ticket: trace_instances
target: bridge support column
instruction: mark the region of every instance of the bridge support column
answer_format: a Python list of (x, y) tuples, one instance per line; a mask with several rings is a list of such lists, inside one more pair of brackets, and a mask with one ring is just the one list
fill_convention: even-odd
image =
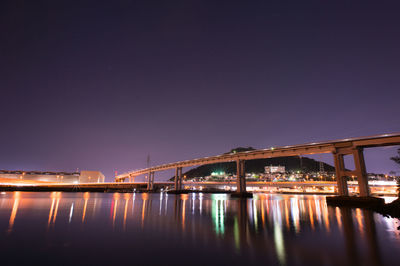
[[(340, 149), (334, 154), (336, 174), (337, 179), (338, 191), (340, 196), (348, 196), (348, 190), (346, 178), (349, 176), (357, 176), (358, 183), (359, 187), (359, 192), (361, 197), (368, 197), (370, 193), (369, 191), (368, 180), (365, 164), (363, 152), (362, 148), (358, 147), (351, 147), (353, 148)], [(350, 171), (346, 170), (343, 157), (346, 155), (352, 155), (354, 159), (355, 171)]]
[(131, 175), (129, 175), (129, 182), (131, 183), (135, 181), (135, 176)]
[(367, 176), (365, 162), (362, 148), (355, 148), (353, 151), (354, 160), (355, 168), (355, 174), (357, 177), (359, 188), (360, 195), (361, 197), (365, 197), (369, 196), (370, 193), (368, 183), (368, 178)]
[(175, 179), (174, 182), (175, 180), (175, 185), (174, 190), (178, 190), (178, 168), (176, 168), (175, 171)]
[(179, 182), (178, 177), (178, 168), (176, 168), (175, 175), (174, 183), (175, 182), (174, 190), (178, 190), (178, 182), (179, 184), (178, 180)]
[(246, 188), (245, 169), (245, 161), (243, 160), (238, 160), (236, 161), (237, 169), (237, 193), (244, 193), (246, 192)]
[(179, 175), (178, 182), (178, 190), (182, 190), (182, 182), (183, 178), (182, 171), (182, 167), (179, 167), (178, 170), (178, 177)]
[(175, 191), (182, 190), (182, 167), (177, 167), (175, 170)]
[(342, 174), (345, 172), (345, 171), (343, 154), (335, 153), (334, 154), (334, 159), (336, 174), (337, 185), (338, 191), (339, 196), (348, 196), (348, 192), (347, 177)]
[(182, 189), (182, 167), (177, 167), (175, 173), (175, 181), (174, 179), (175, 183), (175, 191), (178, 191)]
[(148, 179), (147, 190), (153, 190), (154, 184), (154, 172), (151, 172), (151, 170), (148, 174)]

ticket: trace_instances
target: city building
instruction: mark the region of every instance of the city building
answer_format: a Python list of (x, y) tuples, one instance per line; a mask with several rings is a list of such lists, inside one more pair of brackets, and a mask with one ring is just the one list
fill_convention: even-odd
[(271, 166), (266, 166), (264, 167), (265, 171), (266, 174), (281, 173), (285, 173), (285, 166), (275, 166), (269, 165)]
[(211, 173), (211, 177), (225, 177), (225, 175), (226, 175), (224, 171), (216, 171)]
[(51, 182), (68, 183), (100, 183), (104, 182), (105, 177), (101, 172), (97, 171), (91, 171), (69, 172), (35, 171), (10, 170), (0, 170), (0, 178), (11, 179), (27, 180), (34, 181)]

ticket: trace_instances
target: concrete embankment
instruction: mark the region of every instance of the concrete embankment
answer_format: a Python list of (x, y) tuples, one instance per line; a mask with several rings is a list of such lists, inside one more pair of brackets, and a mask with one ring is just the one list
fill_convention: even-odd
[(389, 216), (395, 218), (400, 218), (400, 198), (390, 203), (386, 204), (383, 198), (369, 197), (342, 196), (336, 196), (334, 197), (327, 197), (326, 200), (327, 204), (331, 206), (345, 207), (354, 208), (359, 208), (371, 210), (386, 216)]
[(0, 191), (20, 191), (43, 192), (50, 192), (54, 191), (69, 192), (130, 192), (142, 190), (146, 189), (146, 186), (142, 184), (127, 184), (109, 183), (103, 184), (61, 184), (53, 185), (55, 184), (25, 185), (14, 185), (10, 184), (4, 185), (0, 185)]
[[(92, 184), (36, 184), (28, 185), (0, 184), (0, 191), (19, 191), (42, 192), (50, 192), (54, 191), (67, 192), (114, 192), (122, 193), (143, 192), (159, 192), (163, 189), (165, 189), (165, 185), (158, 185), (153, 187), (155, 188), (151, 191), (147, 190), (147, 184), (141, 183), (96, 183)], [(229, 191), (218, 189), (211, 188), (207, 188), (200, 191), (188, 190), (182, 190), (176, 191), (172, 190), (166, 192), (168, 193), (173, 194), (184, 194), (196, 192), (209, 193), (232, 193)]]

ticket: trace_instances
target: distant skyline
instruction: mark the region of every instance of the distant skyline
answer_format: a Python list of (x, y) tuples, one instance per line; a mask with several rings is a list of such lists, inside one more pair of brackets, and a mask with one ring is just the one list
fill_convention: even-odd
[[(5, 1), (0, 2), (0, 76), (1, 83), (0, 126), (0, 169), (72, 171), (79, 169), (102, 171), (111, 180), (115, 170), (119, 172), (145, 167), (149, 153), (152, 165), (224, 153), (238, 146), (266, 148), (353, 137), (400, 132), (399, 100), (400, 96), (400, 3), (393, 1), (332, 2), (308, 1), (128, 1)], [(365, 150), (368, 172), (386, 173), (400, 170), (390, 157), (396, 155), (397, 147)], [(332, 164), (331, 155), (313, 157)]]

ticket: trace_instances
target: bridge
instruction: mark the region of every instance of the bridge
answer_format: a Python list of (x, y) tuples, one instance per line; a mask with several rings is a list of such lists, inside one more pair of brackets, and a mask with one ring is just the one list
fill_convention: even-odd
[[(148, 182), (147, 186), (148, 190), (153, 190), (155, 172), (157, 172), (171, 169), (175, 169), (174, 189), (178, 191), (182, 190), (182, 182), (183, 178), (182, 171), (182, 167), (188, 167), (225, 162), (236, 162), (237, 169), (236, 180), (237, 193), (246, 193), (245, 164), (245, 160), (263, 159), (268, 158), (288, 156), (295, 156), (328, 153), (333, 154), (334, 160), (337, 186), (339, 195), (348, 196), (348, 189), (347, 178), (353, 176), (357, 177), (360, 194), (363, 197), (370, 194), (363, 151), (366, 148), (400, 145), (400, 133), (393, 133), (366, 137), (352, 138), (322, 142), (318, 142), (296, 145), (248, 151), (225, 154), (165, 164), (132, 171), (121, 174), (115, 177), (116, 182), (123, 182), (127, 179), (132, 182), (139, 175), (148, 174)], [(354, 162), (355, 170), (351, 171), (345, 167), (344, 156), (353, 156)]]

